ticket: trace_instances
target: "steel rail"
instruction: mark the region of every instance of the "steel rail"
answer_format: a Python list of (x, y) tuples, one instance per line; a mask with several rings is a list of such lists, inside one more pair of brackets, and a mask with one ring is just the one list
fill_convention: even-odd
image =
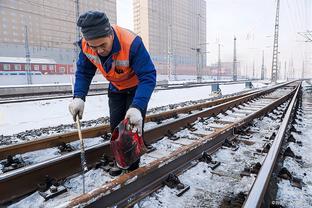
[(162, 186), (162, 182), (167, 178), (170, 173), (178, 174), (189, 167), (193, 166), (192, 162), (200, 157), (204, 151), (213, 152), (217, 149), (222, 146), (223, 142), (233, 136), (233, 132), (255, 119), (271, 111), (292, 97), (296, 90), (293, 91), (279, 99), (246, 117), (237, 122), (228, 125), (224, 128), (217, 131), (187, 146), (184, 146), (173, 152), (168, 156), (163, 157), (145, 166), (139, 168), (129, 173), (125, 174), (106, 184), (99, 188), (95, 189), (90, 192), (77, 197), (59, 206), (60, 207), (72, 207), (76, 206), (89, 207), (125, 207), (133, 204), (157, 189)]
[[(62, 133), (44, 137), (34, 140), (17, 144), (10, 145), (0, 148), (0, 160), (5, 159), (9, 156), (42, 149), (59, 146), (63, 143), (66, 143), (78, 140), (77, 131), (71, 131), (73, 132)], [(237, 99), (250, 94), (264, 91), (269, 92), (279, 87), (283, 87), (288, 85), (293, 82), (290, 82), (282, 84), (266, 89), (262, 89), (241, 94), (227, 97), (211, 101), (177, 109), (168, 112), (164, 112), (152, 115), (147, 115), (145, 122), (149, 122), (150, 121), (155, 122), (166, 119), (171, 118), (179, 114), (184, 113), (188, 113), (194, 110), (199, 110)], [(98, 137), (106, 134), (110, 132), (110, 128), (108, 124), (99, 125), (99, 126), (82, 129), (83, 138), (87, 138)]]
[(254, 183), (243, 206), (244, 208), (248, 208), (261, 207), (265, 193), (266, 193), (270, 179), (280, 152), (283, 141), (284, 136), (287, 130), (288, 125), (293, 114), (298, 97), (300, 86), (298, 86), (294, 95), (289, 105), (284, 118), (281, 124), (277, 134), (269, 151), (265, 158), (260, 170)]
[[(53, 179), (60, 180), (75, 174), (80, 171), (80, 151), (75, 151), (66, 155), (36, 164), (28, 166), (0, 175), (0, 199), (0, 204), (7, 202), (36, 190), (38, 184), (44, 182), (47, 175)], [(169, 130), (173, 133), (178, 131), (186, 125), (195, 121), (200, 117), (206, 117), (213, 116), (244, 103), (275, 90), (276, 87), (272, 87), (271, 89), (265, 90), (238, 98), (234, 100), (224, 103), (185, 117), (177, 119), (171, 122), (157, 126), (157, 127), (146, 131), (145, 136), (146, 142), (150, 144), (162, 138)], [(86, 149), (86, 156), (89, 168), (95, 165), (95, 164), (103, 154), (110, 156), (111, 154), (108, 141), (107, 143), (96, 145)], [(17, 190), (16, 187), (20, 187)]]
[[(15, 97), (14, 99), (12, 98), (4, 99), (0, 101), (0, 105), (3, 104), (9, 104), (25, 102), (30, 102), (46, 100), (61, 99), (67, 98), (71, 98), (74, 96), (70, 95), (55, 95), (57, 96), (52, 96), (36, 97), (18, 98)], [(106, 92), (99, 93), (101, 92), (97, 93), (90, 93), (87, 95), (88, 97), (93, 96), (105, 95), (108, 93)]]
[[(61, 145), (62, 143), (66, 143), (78, 140), (77, 133), (76, 129), (75, 131), (48, 136), (44, 137), (34, 140), (17, 144), (10, 145), (0, 148), (0, 160), (4, 159), (10, 155), (22, 154), (23, 153), (42, 149), (46, 148), (55, 147)], [(218, 99), (181, 108), (156, 114), (148, 115), (145, 120), (145, 122), (156, 122), (174, 117), (182, 113), (188, 113), (195, 110), (200, 110), (236, 99), (260, 91), (255, 91), (247, 92), (242, 94), (231, 96), (226, 97)], [(97, 137), (109, 133), (110, 129), (109, 124), (100, 125), (95, 127), (86, 128), (82, 130), (83, 138), (88, 138)]]
[[(63, 84), (59, 85), (41, 85), (13, 86), (1, 87), (0, 85), (0, 98), (20, 97), (24, 97), (34, 95), (39, 95), (64, 94), (72, 94), (72, 89), (71, 84)], [(179, 83), (181, 84), (175, 83), (162, 83), (161, 81), (157, 83), (156, 87), (163, 88), (179, 87), (184, 86), (182, 87), (202, 86), (211, 84), (215, 83), (226, 84), (232, 84), (241, 83), (245, 81), (243, 80), (239, 81), (215, 81), (196, 83), (198, 82)], [(107, 88), (108, 87), (108, 83), (92, 83), (90, 86), (90, 90), (88, 91), (102, 91), (102, 90)], [(14, 88), (14, 92), (10, 91)], [(37, 92), (33, 92), (36, 88)]]
[[(63, 92), (54, 92), (44, 93), (45, 92), (35, 93), (15, 94), (14, 97), (8, 95), (2, 96), (0, 94), (0, 98), (5, 98), (7, 99), (0, 100), (0, 105), (3, 104), (7, 104), (25, 102), (29, 102), (46, 100), (61, 99), (68, 98), (72, 98), (72, 95), (71, 90), (67, 90)], [(218, 83), (220, 82), (205, 82), (203, 83), (199, 83), (177, 84), (157, 84), (155, 90), (170, 90), (177, 89), (190, 88), (195, 87), (208, 86), (214, 83)], [(93, 89), (91, 93), (90, 93), (86, 96), (91, 96), (106, 95), (107, 93), (107, 89), (103, 89), (104, 92), (97, 92), (102, 90), (98, 89)], [(238, 84), (243, 82), (241, 81), (234, 82), (232, 81), (228, 82), (230, 81), (224, 82), (219, 83), (225, 85), (230, 84)], [(43, 97), (35, 97), (37, 96), (45, 96)], [(54, 96), (46, 96), (49, 95), (53, 95), (54, 93)], [(63, 93), (63, 95), (59, 95), (62, 94)]]

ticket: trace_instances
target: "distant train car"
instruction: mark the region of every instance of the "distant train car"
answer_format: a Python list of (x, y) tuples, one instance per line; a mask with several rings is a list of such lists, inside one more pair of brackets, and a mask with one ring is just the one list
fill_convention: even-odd
[(56, 73), (59, 74), (73, 74), (74, 70), (73, 72), (73, 65), (71, 64), (56, 64)]
[(27, 70), (27, 65), (26, 58), (20, 57), (0, 57), (0, 75), (25, 75), (28, 70), (30, 74), (37, 75), (42, 75), (63, 74), (73, 74), (73, 65), (71, 64), (57, 64), (53, 59), (31, 58), (30, 64), (30, 68), (31, 69)]

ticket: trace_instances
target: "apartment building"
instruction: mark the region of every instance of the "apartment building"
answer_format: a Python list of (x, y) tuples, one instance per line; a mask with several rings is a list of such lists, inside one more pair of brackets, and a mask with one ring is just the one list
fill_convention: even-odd
[(134, 31), (141, 36), (146, 47), (149, 51), (155, 64), (157, 65), (158, 73), (174, 75), (182, 71), (188, 71), (196, 75), (196, 65), (202, 68), (206, 62), (206, 0), (133, 0), (134, 18)]
[(0, 56), (23, 57), (25, 56), (25, 43), (26, 25), (27, 27), (31, 57), (54, 59), (57, 63), (71, 63), (73, 58), (74, 43), (76, 39), (76, 9), (78, 4), (79, 12), (80, 14), (86, 11), (91, 10), (105, 11), (109, 18), (112, 24), (116, 24), (117, 20), (116, 11), (116, 0), (52, 0), (8, 0), (4, 1), (0, 1)]

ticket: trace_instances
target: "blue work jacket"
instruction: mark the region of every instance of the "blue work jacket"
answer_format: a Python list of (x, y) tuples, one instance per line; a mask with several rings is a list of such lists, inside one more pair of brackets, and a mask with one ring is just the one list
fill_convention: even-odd
[[(131, 106), (140, 109), (142, 112), (146, 110), (149, 100), (154, 89), (156, 85), (156, 72), (155, 67), (141, 39), (138, 35), (133, 41), (130, 50), (130, 58), (129, 56), (130, 67), (133, 69), (139, 80), (134, 98)], [(84, 101), (88, 92), (91, 81), (95, 74), (97, 69), (95, 65), (91, 62), (81, 50), (77, 61), (77, 70), (75, 76), (74, 97), (81, 97)], [(101, 60), (102, 65), (107, 72), (111, 69), (113, 61), (112, 58), (112, 54), (117, 53), (121, 48), (120, 43), (116, 34), (114, 30), (114, 38), (113, 43), (112, 50), (109, 55), (105, 57), (99, 56)], [(121, 92), (110, 83), (109, 86), (109, 91), (113, 93)], [(81, 49), (81, 40), (77, 43)]]

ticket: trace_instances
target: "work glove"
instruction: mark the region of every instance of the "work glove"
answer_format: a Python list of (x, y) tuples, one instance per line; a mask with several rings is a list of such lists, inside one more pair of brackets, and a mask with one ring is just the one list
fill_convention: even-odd
[(142, 136), (142, 124), (143, 120), (141, 112), (136, 108), (129, 108), (126, 114), (125, 119), (127, 119), (129, 120), (130, 128), (131, 128), (133, 133), (138, 132), (138, 135), (141, 136)]
[(74, 98), (69, 105), (69, 110), (73, 117), (73, 120), (76, 121), (77, 114), (79, 117), (79, 119), (82, 119), (82, 117), (84, 109), (84, 101), (80, 98)]

